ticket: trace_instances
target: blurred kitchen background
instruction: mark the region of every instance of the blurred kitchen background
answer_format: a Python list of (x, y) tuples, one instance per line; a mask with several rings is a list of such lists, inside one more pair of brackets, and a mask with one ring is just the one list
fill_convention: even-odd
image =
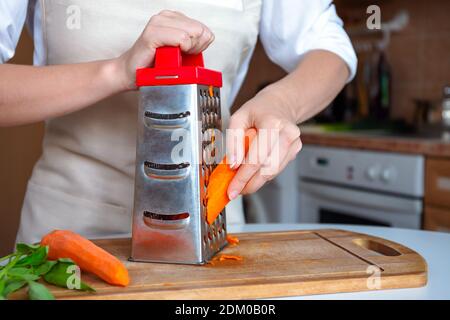
[[(335, 0), (336, 7), (354, 44), (359, 60), (359, 70), (356, 77), (326, 110), (306, 124), (301, 125), (304, 148), (298, 158), (280, 176), (254, 195), (245, 198), (246, 216), (248, 222), (256, 223), (275, 222), (313, 222), (379, 225), (442, 231), (450, 231), (450, 87), (450, 0), (391, 0), (375, 1), (353, 0)], [(34, 164), (40, 155), (43, 132), (43, 123), (13, 128), (0, 128), (0, 255), (6, 254), (14, 241), (26, 185)], [(283, 77), (285, 73), (268, 59), (258, 43), (247, 78), (233, 109), (235, 110), (265, 86)], [(32, 64), (33, 43), (28, 34), (24, 31), (12, 63)], [(373, 31), (366, 29), (367, 7), (374, 4), (381, 8), (382, 29)]]

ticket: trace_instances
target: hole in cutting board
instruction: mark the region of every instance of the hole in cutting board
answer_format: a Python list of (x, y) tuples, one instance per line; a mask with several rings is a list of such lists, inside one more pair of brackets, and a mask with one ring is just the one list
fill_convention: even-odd
[(388, 246), (378, 242), (372, 240), (364, 239), (354, 239), (353, 242), (354, 243), (359, 246), (371, 251), (375, 252), (381, 255), (388, 256), (399, 256), (402, 254), (401, 253), (394, 249)]

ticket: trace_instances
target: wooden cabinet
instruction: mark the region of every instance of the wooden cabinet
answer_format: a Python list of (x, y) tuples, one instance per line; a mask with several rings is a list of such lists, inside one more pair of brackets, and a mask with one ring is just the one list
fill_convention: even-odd
[[(28, 179), (30, 177), (34, 164), (41, 154), (42, 139), (44, 131), (44, 123), (14, 127), (4, 127), (0, 128), (0, 257), (10, 253), (13, 247), (20, 218), (20, 213)], [(18, 44), (15, 57), (8, 63), (27, 64), (32, 64), (33, 48), (33, 42), (25, 29)]]
[(444, 232), (450, 232), (450, 208), (444, 209), (439, 208), (430, 206), (425, 206), (425, 212), (424, 227), (426, 230)]
[(439, 159), (429, 158), (426, 162), (426, 189), (425, 200), (426, 204), (434, 205), (441, 207), (448, 207), (450, 210), (450, 160), (444, 159)]
[(426, 162), (426, 178), (425, 201), (424, 224), (424, 228), (428, 230), (446, 232), (450, 232), (450, 159), (428, 158)]

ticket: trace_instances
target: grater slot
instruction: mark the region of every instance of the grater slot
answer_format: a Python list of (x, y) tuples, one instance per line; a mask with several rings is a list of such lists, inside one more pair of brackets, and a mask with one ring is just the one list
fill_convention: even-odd
[(157, 80), (172, 79), (177, 79), (180, 77), (177, 75), (161, 75), (159, 76), (155, 76), (156, 81)]
[(183, 128), (188, 124), (190, 115), (191, 115), (189, 111), (178, 113), (167, 114), (151, 112), (147, 110), (144, 114), (144, 122), (147, 127), (159, 129), (168, 129)]
[(147, 177), (155, 179), (168, 180), (173, 180), (182, 179), (186, 177), (189, 173), (190, 169), (190, 164), (186, 162), (178, 164), (166, 164), (156, 163), (148, 161), (144, 161), (144, 171)]
[(186, 212), (175, 214), (160, 214), (148, 211), (144, 211), (143, 216), (144, 223), (149, 227), (153, 228), (164, 229), (181, 229), (185, 227), (189, 224), (190, 219), (190, 215)]

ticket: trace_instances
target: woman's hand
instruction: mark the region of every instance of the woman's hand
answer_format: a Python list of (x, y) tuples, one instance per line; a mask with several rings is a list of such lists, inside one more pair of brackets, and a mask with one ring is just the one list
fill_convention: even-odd
[[(330, 103), (343, 87), (350, 74), (349, 70), (345, 62), (334, 53), (323, 50), (315, 50), (307, 53), (300, 62), (296, 69), (284, 78), (261, 91), (256, 97), (246, 103), (231, 117), (230, 125), (231, 133), (227, 132), (227, 157), (230, 164), (239, 169), (228, 189), (228, 195), (231, 200), (241, 193), (245, 194), (255, 192), (282, 171), (301, 149), (300, 131), (297, 124), (307, 120), (322, 110)], [(244, 131), (252, 126), (258, 130), (258, 136), (251, 145), (243, 165), (242, 145), (235, 142), (243, 139), (233, 139), (233, 131)]]
[(153, 64), (156, 48), (163, 46), (179, 46), (183, 52), (191, 54), (196, 54), (205, 50), (214, 40), (214, 35), (209, 28), (201, 23), (186, 16), (178, 12), (165, 10), (151, 18), (144, 30), (131, 49), (126, 52), (116, 60), (118, 64), (123, 85), (125, 90), (135, 89), (135, 75), (136, 69), (146, 67)]
[[(296, 118), (281, 97), (271, 90), (263, 90), (254, 98), (242, 106), (230, 119), (230, 125), (227, 131), (227, 157), (231, 168), (239, 168), (228, 189), (228, 196), (232, 200), (240, 194), (246, 194), (255, 192), (281, 172), (296, 156), (301, 149), (300, 131), (296, 123)], [(257, 129), (258, 134), (251, 144), (245, 159), (240, 145), (236, 142), (241, 140), (236, 138), (251, 127)]]
[(179, 13), (171, 11), (164, 11), (152, 17), (141, 35), (132, 47), (118, 58), (75, 64), (65, 64), (41, 67), (6, 64), (0, 64), (0, 126), (8, 126), (25, 124), (57, 117), (80, 110), (106, 98), (124, 91), (136, 89), (135, 84), (135, 73), (137, 68), (146, 67), (153, 64), (156, 48), (163, 46), (180, 46), (183, 52), (192, 53), (199, 53), (208, 47), (214, 39), (214, 35), (206, 26)]

